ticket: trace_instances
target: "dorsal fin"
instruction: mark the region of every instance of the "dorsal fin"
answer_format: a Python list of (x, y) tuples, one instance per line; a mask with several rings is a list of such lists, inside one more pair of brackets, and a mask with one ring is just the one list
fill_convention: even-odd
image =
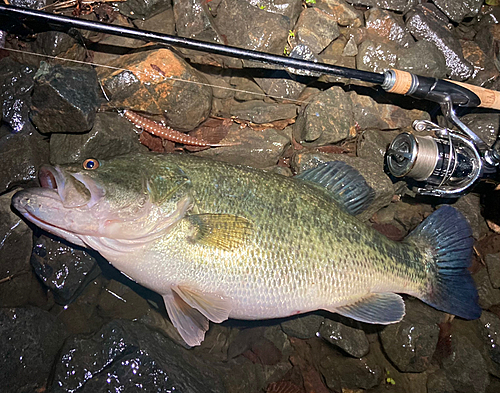
[(349, 213), (353, 215), (359, 214), (367, 208), (373, 201), (375, 194), (374, 190), (367, 184), (363, 176), (355, 169), (349, 165), (341, 161), (332, 161), (323, 163), (316, 167), (305, 171), (294, 177), (298, 179), (314, 183), (323, 187), (329, 191), (337, 202)]

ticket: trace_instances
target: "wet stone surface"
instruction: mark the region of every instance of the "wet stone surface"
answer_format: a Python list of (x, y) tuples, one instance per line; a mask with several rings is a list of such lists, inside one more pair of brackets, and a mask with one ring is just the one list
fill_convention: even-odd
[(268, 123), (278, 120), (292, 119), (296, 117), (296, 113), (297, 107), (293, 104), (273, 104), (257, 101), (251, 101), (247, 102), (244, 102), (240, 104), (233, 105), (230, 114), (240, 119), (247, 120), (257, 124)]
[(353, 4), (366, 6), (371, 7), (376, 7), (386, 9), (393, 11), (397, 11), (402, 12), (408, 11), (412, 7), (419, 2), (416, 0), (345, 0), (349, 3)]
[(369, 343), (367, 338), (362, 329), (347, 326), (339, 322), (327, 319), (322, 323), (319, 329), (319, 336), (330, 343), (346, 352), (349, 355), (356, 358), (360, 358), (367, 355), (369, 351)]
[(467, 0), (457, 1), (437, 0), (433, 0), (433, 3), (439, 8), (453, 21), (459, 23), (465, 18), (475, 17), (479, 12), (482, 4), (483, 4), (483, 0)]
[(67, 334), (63, 324), (57, 320), (54, 316), (47, 312), (35, 307), (28, 307), (24, 308), (0, 308), (0, 345), (3, 354), (0, 360), (0, 379), (2, 383), (2, 392), (10, 393), (44, 391), (49, 378), (53, 362), (62, 346)]
[(65, 67), (57, 65), (52, 66), (46, 63), (42, 63), (35, 76), (35, 85), (33, 89), (32, 102), (30, 117), (34, 124), (40, 132), (45, 133), (85, 132), (92, 128), (97, 109), (100, 105), (98, 91), (97, 75), (93, 68), (81, 67)]
[(338, 30), (337, 22), (335, 18), (317, 8), (307, 8), (301, 15), (295, 27), (298, 42), (307, 46), (311, 49), (313, 53), (318, 54), (330, 44), (332, 40), (336, 39), (340, 34)]
[(293, 318), (288, 319), (281, 323), (281, 327), (284, 332), (289, 336), (290, 336), (302, 339), (307, 339), (311, 338), (316, 337), (320, 327), (324, 319), (321, 315), (309, 314), (308, 315), (300, 316)]
[(137, 19), (144, 19), (149, 18), (167, 9), (171, 9), (171, 5), (169, 1), (159, 0), (150, 0), (146, 1), (140, 0), (128, 0), (124, 2), (117, 3), (117, 7), (122, 14), (130, 18)]
[(89, 254), (86, 250), (74, 247), (66, 242), (43, 235), (35, 237), (31, 262), (35, 272), (39, 278), (54, 294), (54, 300), (60, 304), (66, 304), (72, 301), (84, 285), (100, 274), (100, 270), (94, 257)]
[(177, 390), (198, 393), (226, 392), (221, 383), (211, 372), (207, 365), (200, 362), (191, 354), (160, 334), (149, 329), (140, 323), (117, 320), (106, 325), (91, 338), (71, 338), (65, 343), (56, 366), (53, 384), (51, 388), (54, 393), (75, 391), (84, 392), (132, 391), (140, 385), (142, 390), (161, 391)]

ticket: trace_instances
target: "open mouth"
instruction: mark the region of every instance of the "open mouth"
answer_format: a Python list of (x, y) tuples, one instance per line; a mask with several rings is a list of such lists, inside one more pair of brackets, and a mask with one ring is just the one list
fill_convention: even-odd
[(56, 179), (54, 175), (49, 167), (42, 167), (39, 171), (39, 176), (38, 176), (41, 187), (44, 188), (57, 189), (57, 183)]

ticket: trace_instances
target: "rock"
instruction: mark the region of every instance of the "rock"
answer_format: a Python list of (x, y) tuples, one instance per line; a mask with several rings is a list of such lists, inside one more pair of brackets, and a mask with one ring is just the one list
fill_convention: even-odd
[(280, 71), (275, 72), (267, 75), (267, 77), (254, 77), (255, 81), (266, 94), (268, 96), (272, 98), (285, 99), (298, 99), (306, 85), (303, 83), (293, 79), (291, 79), (289, 75), (284, 75), (284, 72)]
[(358, 53), (356, 57), (357, 68), (361, 70), (380, 73), (396, 67), (397, 59), (397, 52), (395, 47), (389, 43), (379, 42), (375, 43), (369, 40), (365, 40), (358, 48)]
[(349, 137), (354, 127), (352, 108), (352, 104), (348, 95), (339, 86), (335, 86), (318, 94), (313, 97), (302, 113), (300, 113), (294, 126), (294, 137), (296, 141), (303, 142), (307, 146), (320, 146), (341, 141)]
[(318, 54), (330, 44), (335, 39), (340, 35), (337, 24), (336, 19), (327, 13), (318, 8), (306, 8), (301, 14), (294, 30), (295, 30), (298, 42), (307, 46), (311, 49), (313, 53)]
[(267, 11), (244, 0), (222, 0), (217, 9), (217, 16), (215, 20), (219, 34), (225, 37), (228, 45), (276, 54), (282, 54), (288, 38), (288, 31), (293, 28), (291, 19), (283, 15)]
[(406, 26), (414, 37), (418, 40), (428, 41), (432, 43), (441, 51), (445, 58), (448, 73), (452, 79), (459, 80), (464, 80), (469, 78), (473, 72), (473, 66), (464, 58), (460, 44), (450, 31), (444, 25), (446, 18), (434, 5), (429, 3), (418, 5), (406, 15)]
[[(234, 98), (239, 101), (261, 100), (265, 95), (264, 91), (253, 81), (247, 78), (241, 77), (232, 77), (230, 83), (237, 90), (234, 94)], [(215, 89), (214, 92), (215, 95)]]
[(492, 368), (489, 372), (497, 377), (500, 377), (500, 318), (491, 312), (483, 311), (483, 312), (480, 318), (482, 329), (481, 333), (487, 350), (487, 355), (492, 363)]
[(53, 292), (55, 301), (64, 305), (70, 303), (82, 288), (97, 276), (100, 272), (95, 258), (88, 253), (85, 249), (76, 248), (61, 239), (49, 237), (44, 234), (35, 237), (31, 259), (31, 263), (38, 278)]
[(173, 7), (175, 22), (174, 26), (177, 26), (177, 34), (182, 37), (193, 38), (210, 42), (220, 42), (221, 38), (214, 27), (211, 22), (212, 16), (209, 12), (207, 5), (201, 0), (175, 0)]
[(456, 201), (453, 206), (461, 212), (470, 224), (474, 238), (479, 239), (485, 234), (489, 232), (487, 225), (481, 213), (481, 205), (480, 196), (476, 194), (467, 194)]
[(376, 34), (387, 41), (394, 42), (401, 46), (407, 48), (415, 41), (402, 22), (399, 22), (390, 12), (377, 8), (373, 8), (365, 12), (366, 26), (367, 30)]
[(30, 116), (36, 127), (43, 133), (64, 133), (71, 132), (76, 133), (89, 131), (92, 127), (97, 110), (100, 104), (99, 99), (97, 77), (95, 70), (89, 67), (66, 67), (58, 65), (49, 65), (43, 61), (34, 78), (35, 84), (33, 90), (31, 111)]
[(493, 287), (496, 288), (500, 288), (500, 254), (489, 254), (485, 256), (485, 261), (488, 272), (489, 277)]
[(494, 58), (489, 57), (479, 46), (476, 42), (462, 39), (460, 42), (464, 58), (472, 64), (474, 69), (472, 76), (469, 78), (468, 83), (480, 86), (487, 85), (490, 81), (498, 79), (499, 72), (495, 64)]
[(171, 4), (169, 1), (157, 0), (150, 0), (146, 1), (142, 0), (128, 0), (125, 2), (117, 3), (116, 8), (125, 16), (134, 19), (147, 19), (167, 9), (171, 8)]
[(497, 113), (479, 113), (469, 113), (461, 117), (461, 121), (468, 127), (478, 136), (489, 146), (492, 146), (496, 140), (497, 136), (497, 131), (500, 127), (500, 115)]
[(369, 342), (363, 330), (345, 325), (339, 322), (328, 319), (325, 319), (322, 323), (319, 330), (319, 336), (335, 346), (341, 349), (348, 354), (356, 358), (361, 358), (367, 355), (369, 351)]
[(350, 91), (349, 94), (352, 105), (354, 117), (358, 130), (365, 130), (369, 128), (384, 130), (391, 130), (405, 128), (410, 128), (415, 120), (419, 120), (423, 119), (430, 120), (429, 114), (418, 109), (408, 110), (403, 109), (399, 106), (390, 104), (378, 103), (368, 95), (357, 94), (355, 91)]
[(302, 10), (302, 0), (248, 0), (248, 2), (255, 6), (263, 7), (265, 11), (282, 15), (287, 17), (291, 20), (292, 24), (295, 24)]
[(24, 221), (12, 211), (11, 204), (11, 199), (17, 190), (0, 195), (0, 239), (3, 239), (0, 243), (0, 307), (16, 307), (28, 304), (32, 298), (38, 296), (43, 299), (43, 295), (40, 286), (33, 273), (29, 261), (30, 255), (30, 251), (32, 247), (32, 231)]
[[(66, 58), (66, 56), (61, 56), (64, 53), (68, 52), (73, 46), (79, 46), (77, 40), (68, 34), (60, 31), (44, 31), (36, 34), (36, 39), (33, 45), (32, 51), (49, 55), (50, 56), (59, 56)], [(85, 48), (80, 46), (79, 55), (76, 59), (83, 60), (85, 55)]]
[[(173, 9), (171, 7), (147, 19), (134, 19), (133, 24), (138, 28), (144, 30), (156, 32), (164, 34), (175, 35), (175, 23)], [(167, 1), (166, 4), (170, 4)]]
[(66, 164), (78, 162), (82, 162), (87, 158), (106, 159), (131, 152), (146, 151), (146, 148), (140, 144), (135, 126), (123, 117), (116, 113), (110, 112), (103, 112), (97, 114), (94, 126), (89, 133), (81, 134), (55, 134), (51, 136), (50, 143), (50, 149), (51, 153), (50, 162), (53, 164)]
[(450, 2), (446, 0), (433, 0), (433, 3), (454, 22), (459, 23), (465, 18), (475, 17), (478, 14), (483, 3), (483, 0), (469, 0)]
[(439, 327), (435, 324), (413, 323), (404, 319), (399, 323), (386, 326), (379, 334), (384, 350), (391, 361), (401, 372), (424, 372), (429, 366), (437, 344), (439, 335)]
[(230, 114), (240, 119), (247, 120), (257, 124), (270, 123), (277, 120), (294, 119), (296, 116), (297, 107), (293, 104), (271, 104), (259, 101), (249, 101), (233, 105)]
[(376, 162), (381, 166), (383, 166), (385, 161), (385, 154), (389, 145), (400, 132), (399, 130), (395, 131), (379, 131), (375, 129), (367, 129), (361, 133), (361, 135), (357, 149), (357, 153), (358, 157), (371, 160)]
[(471, 342), (467, 337), (454, 335), (452, 339), (452, 351), (451, 355), (442, 360), (442, 369), (444, 370), (446, 377), (451, 383), (457, 393), (465, 393), (474, 392), (481, 393), (485, 392), (490, 380), (487, 369), (487, 365), (480, 352)]
[(358, 54), (358, 50), (357, 46), (353, 37), (350, 37), (346, 44), (345, 45), (342, 54), (344, 56), (352, 57), (357, 55)]
[(441, 370), (437, 370), (436, 372), (430, 375), (427, 381), (427, 393), (454, 393), (456, 392), (453, 386), (450, 381), (446, 378), (445, 373)]
[(348, 3), (370, 7), (376, 7), (391, 10), (391, 11), (406, 12), (416, 4), (419, 2), (416, 0), (347, 0)]
[(175, 129), (188, 131), (193, 129), (208, 117), (210, 112), (212, 96), (212, 89), (207, 85), (207, 81), (202, 75), (173, 52), (167, 49), (144, 51), (123, 56), (109, 65), (120, 69), (100, 69), (99, 77), (111, 96), (110, 106), (117, 108), (122, 108), (154, 115), (163, 115), (168, 125)]
[(259, 168), (265, 168), (276, 164), (283, 153), (290, 143), (289, 138), (285, 136), (277, 130), (270, 128), (260, 131), (255, 131), (248, 127), (243, 129), (238, 124), (234, 124), (230, 126), (227, 136), (219, 143), (224, 144), (233, 144), (235, 145), (208, 149), (193, 154), (200, 156), (241, 165), (247, 165)]
[(2, 383), (2, 392), (9, 393), (44, 391), (50, 375), (53, 363), (67, 335), (63, 325), (50, 313), (34, 307), (21, 308), (0, 308), (0, 345), (3, 355), (0, 361), (0, 379)]
[(494, 288), (492, 284), (488, 275), (487, 269), (483, 268), (473, 275), (479, 297), (479, 304), (482, 309), (488, 310), (491, 306), (495, 305), (500, 304), (500, 289)]
[(203, 363), (192, 354), (158, 333), (139, 323), (122, 320), (115, 320), (106, 325), (91, 338), (74, 337), (66, 341), (56, 366), (51, 391), (55, 393), (75, 391), (85, 392), (134, 391), (139, 385), (143, 391), (163, 391), (176, 390), (196, 393), (225, 392), (219, 379), (212, 371), (209, 365)]
[(290, 318), (281, 323), (281, 327), (284, 332), (289, 336), (290, 336), (302, 339), (307, 339), (312, 338), (316, 336), (321, 325), (324, 319), (322, 316), (314, 314), (307, 314), (291, 318)]
[(417, 41), (409, 46), (407, 49), (400, 51), (397, 61), (397, 69), (423, 76), (435, 78), (443, 78), (447, 75), (447, 70), (445, 58), (441, 51), (433, 43), (426, 41)]
[(351, 157), (344, 154), (308, 153), (301, 153), (295, 155), (291, 164), (297, 174), (305, 170), (315, 167), (321, 163), (325, 162), (338, 160), (346, 163), (359, 171), (367, 183), (375, 191), (375, 198), (371, 205), (363, 212), (357, 216), (361, 221), (366, 220), (371, 217), (374, 213), (390, 203), (394, 194), (393, 186), (388, 176), (384, 173), (382, 168), (372, 161), (363, 159), (358, 157)]
[(341, 26), (347, 26), (355, 28), (363, 26), (363, 16), (361, 12), (357, 10), (353, 7), (345, 2), (345, 0), (316, 0), (316, 7), (331, 15), (336, 19), (337, 23)]
[(0, 99), (2, 111), (0, 118), (11, 127), (12, 131), (16, 133), (25, 130), (29, 132), (34, 131), (33, 127), (29, 119), (29, 110), (31, 103), (31, 97), (34, 83), (33, 79), (36, 71), (35, 67), (21, 64), (13, 60), (9, 57), (4, 57), (0, 62)]
[(45, 6), (46, 4), (46, 0), (10, 0), (9, 3), (10, 4), (15, 6), (33, 9), (39, 9)]

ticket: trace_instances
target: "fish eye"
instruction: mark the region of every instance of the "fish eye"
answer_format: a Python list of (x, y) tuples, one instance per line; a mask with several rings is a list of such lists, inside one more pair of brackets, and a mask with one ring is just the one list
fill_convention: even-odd
[(99, 161), (97, 159), (89, 158), (90, 159), (86, 159), (83, 163), (83, 168), (87, 170), (93, 170), (97, 169), (100, 165)]

